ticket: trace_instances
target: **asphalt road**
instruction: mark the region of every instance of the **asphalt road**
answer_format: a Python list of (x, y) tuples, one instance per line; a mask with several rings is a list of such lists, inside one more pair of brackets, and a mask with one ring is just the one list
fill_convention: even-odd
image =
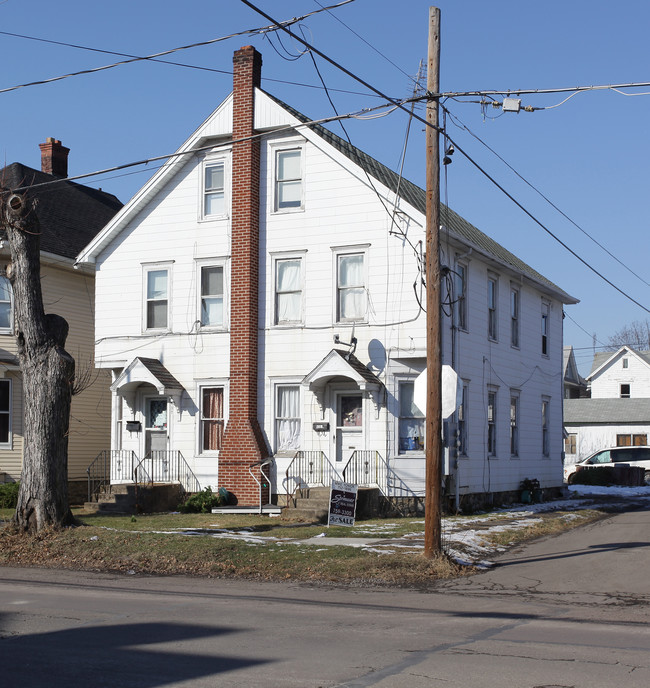
[(30, 688), (73, 686), (153, 688), (160, 686), (305, 687), (483, 687), (516, 688), (650, 686), (650, 579), (648, 568), (650, 512), (643, 510), (623, 514), (507, 553), (490, 572), (442, 584), (429, 591), (338, 588), (197, 579), (128, 576), (0, 567), (0, 686)]

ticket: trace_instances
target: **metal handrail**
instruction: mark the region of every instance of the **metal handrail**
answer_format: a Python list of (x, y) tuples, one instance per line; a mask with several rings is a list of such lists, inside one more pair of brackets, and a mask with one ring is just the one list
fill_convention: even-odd
[[(299, 450), (294, 456), (285, 473), (284, 485), (287, 495), (287, 504), (289, 504), (292, 496), (300, 489), (317, 486), (329, 486), (333, 478), (342, 481), (342, 477), (323, 451), (305, 451)], [(293, 483), (293, 489), (289, 488)]]
[(270, 465), (274, 462), (272, 458), (267, 458), (249, 465), (248, 469), (249, 473), (258, 485), (259, 491), (259, 514), (263, 513), (262, 493), (263, 487), (262, 482), (257, 478), (252, 469), (258, 466), (261, 476), (266, 480), (270, 493), (270, 478), (264, 471), (264, 466)]
[(100, 493), (107, 488), (110, 489), (111, 480), (118, 481), (123, 479), (130, 480), (137, 457), (132, 450), (102, 450), (87, 468), (88, 492), (88, 502), (97, 499)]
[(141, 485), (157, 483), (168, 483), (179, 482), (186, 493), (196, 493), (201, 491), (200, 483), (188, 464), (179, 450), (152, 450), (134, 467), (132, 478), (136, 485)]

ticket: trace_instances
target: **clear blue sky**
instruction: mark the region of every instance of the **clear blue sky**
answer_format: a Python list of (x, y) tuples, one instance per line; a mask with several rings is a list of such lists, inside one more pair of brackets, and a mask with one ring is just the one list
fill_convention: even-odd
[[(146, 62), (3, 93), (0, 113), (3, 160), (40, 167), (39, 143), (51, 135), (70, 148), (70, 174), (81, 174), (174, 151), (230, 91), (231, 76), (210, 70), (231, 71), (233, 50), (250, 43), (263, 53), (263, 87), (314, 119), (333, 114), (323, 89), (276, 82), (269, 79), (315, 85), (320, 83), (309, 55), (287, 60), (301, 49), (288, 38), (234, 37), (214, 45), (187, 50), (164, 58), (210, 69), (203, 70)], [(628, 97), (609, 91), (578, 94), (559, 107), (531, 113), (508, 114), (476, 104), (446, 101), (452, 113), (624, 264), (648, 282), (648, 183), (650, 96)], [(442, 17), (441, 90), (535, 89), (650, 81), (650, 3), (622, 0), (615, 5), (597, 0), (550, 0), (542, 4), (515, 0), (439, 0)], [(78, 0), (6, 0), (0, 3), (0, 30), (133, 55), (145, 55), (263, 25), (268, 22), (237, 0), (137, 0), (90, 3)], [(593, 333), (601, 343), (625, 323), (650, 316), (607, 285), (548, 236), (457, 153), (441, 191), (450, 206), (582, 302), (567, 308), (564, 343), (575, 345), (582, 374), (589, 371)], [(325, 12), (304, 21), (304, 34), (315, 46), (393, 98), (409, 96), (420, 59), (426, 59), (429, 2), (421, 0), (357, 0), (334, 13), (373, 48)], [(528, 209), (582, 257), (638, 301), (650, 308), (650, 288), (601, 250), (522, 182), (478, 141), (450, 123), (449, 134)], [(0, 89), (113, 63), (115, 56), (0, 35), (3, 60)], [(353, 143), (394, 169), (399, 165), (408, 117), (398, 111), (381, 119), (346, 123)], [(361, 95), (330, 92), (339, 113), (377, 105), (377, 98), (339, 71), (317, 58), (327, 88), (354, 91)], [(111, 174), (86, 182), (110, 191), (126, 202), (154, 171), (151, 165), (129, 174)], [(412, 123), (404, 175), (424, 186), (424, 137), (421, 124)], [(279, 20), (319, 9), (316, 0), (258, 0), (257, 5)], [(566, 94), (523, 96), (524, 105), (541, 107), (559, 104)]]

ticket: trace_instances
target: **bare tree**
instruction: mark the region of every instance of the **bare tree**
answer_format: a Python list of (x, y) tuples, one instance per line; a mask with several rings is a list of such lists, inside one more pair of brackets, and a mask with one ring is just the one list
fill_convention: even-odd
[(23, 464), (17, 508), (12, 522), (20, 531), (37, 532), (49, 526), (60, 527), (70, 524), (74, 521), (69, 507), (67, 477), (67, 449), (71, 399), (75, 373), (75, 360), (64, 348), (69, 326), (63, 317), (53, 314), (45, 314), (40, 281), (40, 227), (34, 204), (26, 194), (3, 193), (0, 208), (0, 226), (5, 230), (10, 248), (12, 261), (8, 273), (14, 296), (14, 320), (24, 392), (24, 439)]
[(619, 330), (610, 336), (606, 344), (607, 350), (615, 351), (626, 345), (636, 350), (641, 350), (645, 351), (650, 350), (650, 322), (647, 318), (645, 321), (634, 321)]

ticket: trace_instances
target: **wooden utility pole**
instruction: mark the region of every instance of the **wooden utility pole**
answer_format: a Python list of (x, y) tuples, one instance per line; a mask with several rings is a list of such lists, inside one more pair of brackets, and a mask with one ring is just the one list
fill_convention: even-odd
[(439, 142), (438, 127), (438, 98), (430, 95), (439, 93), (440, 43), (440, 9), (430, 6), (429, 15), (427, 89), (429, 96), (426, 115), (428, 125), (426, 129), (426, 305), (427, 327), (427, 395), (425, 433), (426, 476), (425, 481), (425, 536), (424, 555), (431, 558), (441, 550), (441, 371), (440, 320), (440, 260), (439, 256), (440, 196)]

